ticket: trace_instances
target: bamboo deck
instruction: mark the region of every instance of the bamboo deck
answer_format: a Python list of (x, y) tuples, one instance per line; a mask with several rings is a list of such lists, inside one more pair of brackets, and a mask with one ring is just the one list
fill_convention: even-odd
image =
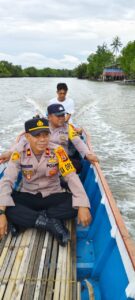
[(66, 247), (59, 246), (56, 240), (49, 233), (36, 231), (36, 229), (28, 230), (21, 234), (16, 238), (11, 237), (10, 232), (6, 239), (1, 241), (0, 246), (0, 300), (44, 300), (42, 299), (51, 300), (73, 300), (80, 299), (80, 292), (79, 283), (77, 286), (76, 275), (76, 242), (75, 227), (73, 223), (69, 222), (68, 224), (71, 234), (71, 240)]

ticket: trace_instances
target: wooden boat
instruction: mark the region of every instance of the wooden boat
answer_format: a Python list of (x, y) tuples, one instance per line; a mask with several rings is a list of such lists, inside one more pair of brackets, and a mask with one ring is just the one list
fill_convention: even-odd
[(135, 79), (127, 80), (125, 79), (121, 81), (116, 82), (119, 83), (121, 85), (135, 85)]
[[(135, 246), (129, 235), (111, 192), (98, 163), (94, 166), (89, 164), (86, 160), (83, 160), (83, 167), (80, 176), (81, 180), (90, 200), (93, 219), (92, 223), (89, 227), (85, 228), (79, 225), (69, 222), (68, 226), (71, 232), (71, 242), (64, 248), (58, 245), (57, 241), (50, 235), (45, 232), (38, 232), (34, 229), (28, 230), (21, 234), (16, 238), (11, 237), (10, 233), (0, 244), (0, 299), (9, 300), (15, 300), (19, 299), (26, 300), (40, 300), (44, 299), (49, 300), (88, 300), (127, 300), (135, 299)], [(4, 166), (2, 164), (0, 173), (2, 177)], [(89, 140), (87, 144), (91, 147)]]

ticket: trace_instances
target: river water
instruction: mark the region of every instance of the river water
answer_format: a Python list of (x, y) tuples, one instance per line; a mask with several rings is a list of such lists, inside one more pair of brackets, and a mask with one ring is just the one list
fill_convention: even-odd
[(86, 80), (81, 80), (69, 78), (64, 79), (60, 78), (17, 78), (15, 79), (0, 79), (0, 152), (8, 148), (19, 132), (23, 130), (23, 125), (25, 121), (33, 116), (38, 111), (45, 113), (47, 104), (49, 99), (55, 96), (56, 90), (56, 86), (58, 82), (66, 82), (69, 88), (69, 95), (74, 99), (75, 103), (76, 111), (74, 119), (75, 123), (87, 129), (90, 133), (93, 147), (99, 158), (101, 167), (106, 177), (112, 192), (130, 233), (135, 241), (135, 86), (124, 86), (113, 83), (93, 82)]

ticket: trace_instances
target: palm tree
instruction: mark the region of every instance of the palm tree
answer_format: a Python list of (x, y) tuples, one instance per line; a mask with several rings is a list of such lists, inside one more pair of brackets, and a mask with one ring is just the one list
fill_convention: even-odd
[(112, 44), (111, 44), (113, 52), (115, 55), (116, 57), (118, 52), (119, 52), (119, 48), (123, 45), (122, 44), (119, 37), (117, 36), (115, 37), (114, 38)]

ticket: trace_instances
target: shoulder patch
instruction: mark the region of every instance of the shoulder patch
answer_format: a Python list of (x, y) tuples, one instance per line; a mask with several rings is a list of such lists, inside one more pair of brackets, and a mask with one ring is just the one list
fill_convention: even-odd
[(69, 124), (68, 127), (68, 134), (69, 140), (71, 140), (72, 141), (76, 136), (77, 138), (78, 134), (75, 128), (72, 124)]
[(76, 171), (66, 152), (63, 147), (59, 146), (59, 147), (55, 149), (55, 153), (58, 159), (59, 166), (59, 170), (62, 176), (65, 176), (71, 173)]
[(59, 161), (64, 162), (68, 160), (69, 159), (67, 154), (63, 147), (60, 146), (56, 149), (55, 150), (56, 156), (58, 157)]
[(20, 153), (16, 151), (15, 150), (12, 154), (11, 159), (12, 161), (16, 161), (20, 159)]

